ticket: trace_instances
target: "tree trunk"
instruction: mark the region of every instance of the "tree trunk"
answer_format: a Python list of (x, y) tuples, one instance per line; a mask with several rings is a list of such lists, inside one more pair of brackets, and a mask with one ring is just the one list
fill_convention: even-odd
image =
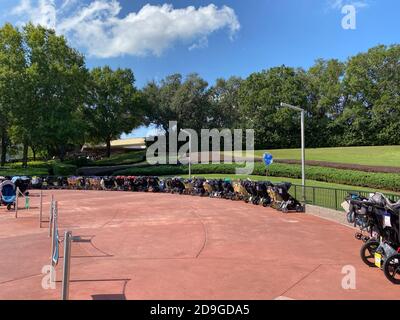
[(0, 163), (1, 167), (4, 167), (5, 163), (6, 163), (7, 147), (8, 146), (7, 135), (6, 131), (3, 127), (1, 139), (1, 158)]
[(106, 150), (107, 153), (106, 154), (107, 158), (110, 158), (111, 156), (111, 140), (109, 137), (106, 142), (107, 145)]
[(62, 145), (61, 147), (60, 145), (59, 152), (59, 157), (61, 162), (64, 162), (66, 153), (65, 149), (66, 149), (64, 145)]
[(27, 167), (28, 159), (28, 144), (26, 143), (24, 143), (23, 148), (23, 154), (22, 165), (25, 169)]
[(33, 155), (33, 161), (36, 161), (36, 149), (33, 147), (31, 147)]

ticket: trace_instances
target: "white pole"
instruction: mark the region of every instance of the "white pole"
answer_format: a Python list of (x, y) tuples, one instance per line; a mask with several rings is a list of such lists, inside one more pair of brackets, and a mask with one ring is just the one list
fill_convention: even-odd
[(305, 193), (306, 180), (305, 177), (305, 122), (304, 124), (305, 118), (305, 113), (303, 109), (301, 112), (301, 134), (302, 162), (302, 196), (303, 204), (305, 205), (306, 200)]
[(301, 149), (302, 157), (301, 161), (302, 165), (302, 197), (303, 205), (305, 206), (306, 199), (305, 194), (306, 179), (305, 174), (305, 122), (305, 110), (299, 107), (295, 106), (285, 103), (281, 103), (280, 106), (283, 107), (287, 107), (294, 110), (301, 112)]
[(56, 244), (55, 243), (55, 230), (57, 218), (57, 202), (54, 202), (53, 209), (53, 216), (51, 226), (51, 231), (52, 229), (51, 235), (52, 239), (51, 240), (51, 263), (53, 260), (53, 254), (54, 248)]

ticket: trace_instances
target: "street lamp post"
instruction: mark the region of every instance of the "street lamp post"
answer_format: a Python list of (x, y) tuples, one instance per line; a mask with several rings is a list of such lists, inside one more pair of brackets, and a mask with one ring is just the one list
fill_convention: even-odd
[(306, 183), (305, 172), (305, 127), (304, 123), (305, 117), (305, 110), (302, 108), (288, 104), (284, 103), (281, 103), (280, 106), (282, 107), (286, 107), (296, 111), (301, 112), (301, 145), (302, 161), (301, 159), (302, 165), (302, 199), (305, 206), (305, 187)]
[(191, 179), (191, 133), (189, 131), (182, 129), (180, 130), (185, 133), (189, 136), (189, 179)]

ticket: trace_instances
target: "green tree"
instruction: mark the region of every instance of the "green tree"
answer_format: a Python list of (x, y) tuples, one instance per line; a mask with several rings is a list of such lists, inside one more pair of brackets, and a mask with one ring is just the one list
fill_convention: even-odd
[(190, 74), (184, 80), (180, 74), (175, 74), (167, 77), (159, 83), (151, 82), (143, 88), (143, 93), (148, 105), (147, 123), (151, 123), (156, 125), (164, 130), (167, 136), (169, 135), (169, 121), (177, 121), (178, 125), (178, 131), (182, 128), (190, 128), (199, 132), (204, 128), (209, 128), (213, 126), (214, 116), (208, 88), (208, 83), (196, 74)]
[(21, 31), (9, 25), (5, 25), (1, 30), (1, 51), (0, 55), (2, 70), (1, 90), (5, 93), (1, 101), (2, 108), (6, 107), (8, 111), (6, 119), (9, 136), (15, 143), (23, 145), (23, 164), (26, 166), (29, 146), (36, 152), (40, 149), (46, 148), (50, 155), (57, 155), (63, 160), (69, 147), (83, 142), (83, 124), (81, 112), (86, 93), (85, 87), (87, 72), (83, 56), (75, 50), (69, 47), (65, 39), (55, 34), (54, 30), (28, 24)]
[(25, 128), (31, 146), (47, 147), (48, 153), (58, 155), (62, 161), (68, 150), (76, 145), (83, 144), (84, 124), (82, 117), (83, 105), (86, 99), (88, 72), (86, 68), (84, 56), (74, 49), (70, 47), (64, 37), (56, 35), (54, 31), (42, 27), (29, 24), (24, 28), (23, 33), (26, 46), (27, 68), (26, 73), (27, 91), (25, 109), (18, 112), (20, 119), (21, 127)]
[(304, 80), (304, 71), (301, 69), (296, 69), (284, 66), (282, 66), (260, 72), (251, 74), (242, 84), (239, 91), (239, 103), (242, 126), (255, 130), (255, 148), (269, 148), (298, 147), (300, 143), (299, 135), (293, 133), (299, 130), (299, 114), (286, 108), (279, 108), (280, 103), (284, 102), (300, 106), (307, 106), (307, 93)]
[(347, 145), (367, 145), (400, 144), (400, 100), (399, 96), (400, 88), (400, 45), (394, 45), (392, 46), (379, 46), (372, 48), (365, 53), (361, 53), (349, 59), (344, 79), (344, 92), (346, 99), (346, 105), (341, 116), (338, 120), (338, 124), (341, 128), (343, 143)]
[(224, 79), (217, 79), (216, 84), (212, 87), (210, 89), (209, 93), (212, 105), (213, 118), (213, 122), (217, 128), (228, 128), (232, 129), (240, 127), (239, 95), (239, 91), (243, 81), (241, 78), (236, 77), (232, 77), (226, 80)]
[(0, 128), (1, 150), (1, 166), (4, 166), (6, 160), (7, 148), (10, 142), (9, 135), (9, 129), (12, 124), (11, 119), (11, 114), (14, 113), (15, 109), (21, 106), (22, 102), (20, 98), (23, 93), (24, 73), (25, 63), (23, 43), (22, 37), (19, 31), (10, 24), (5, 24), (0, 30)]
[(91, 78), (89, 90), (89, 102), (85, 108), (85, 117), (88, 127), (88, 140), (95, 143), (104, 142), (107, 147), (107, 157), (111, 156), (111, 141), (117, 138), (123, 133), (129, 133), (135, 128), (143, 122), (143, 104), (140, 92), (134, 87), (135, 79), (133, 73), (130, 69), (118, 69), (114, 71), (107, 66), (102, 68), (96, 68), (91, 71)]
[(307, 72), (305, 81), (307, 84), (308, 107), (307, 124), (307, 142), (308, 146), (317, 147), (332, 146), (341, 144), (340, 136), (336, 133), (341, 130), (336, 125), (335, 120), (340, 117), (343, 111), (345, 103), (345, 98), (343, 94), (343, 78), (345, 70), (345, 64), (336, 60), (327, 60), (319, 59)]

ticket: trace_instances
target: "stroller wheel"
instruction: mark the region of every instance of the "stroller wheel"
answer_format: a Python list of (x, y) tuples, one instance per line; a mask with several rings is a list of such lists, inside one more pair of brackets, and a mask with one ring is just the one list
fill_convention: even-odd
[(7, 206), (7, 210), (10, 211), (12, 208), (12, 204), (8, 204)]
[(300, 205), (296, 207), (296, 212), (301, 213), (305, 211), (303, 206)]
[(371, 239), (371, 240), (367, 242), (361, 247), (360, 254), (361, 258), (364, 263), (370, 267), (375, 267), (375, 253), (378, 248), (380, 244), (379, 241), (375, 240), (376, 239)]
[(282, 211), (282, 213), (288, 213), (289, 211), (287, 207), (283, 207), (280, 211)]
[(388, 258), (385, 262), (383, 267), (384, 273), (387, 279), (394, 284), (400, 285), (400, 254), (395, 254)]

